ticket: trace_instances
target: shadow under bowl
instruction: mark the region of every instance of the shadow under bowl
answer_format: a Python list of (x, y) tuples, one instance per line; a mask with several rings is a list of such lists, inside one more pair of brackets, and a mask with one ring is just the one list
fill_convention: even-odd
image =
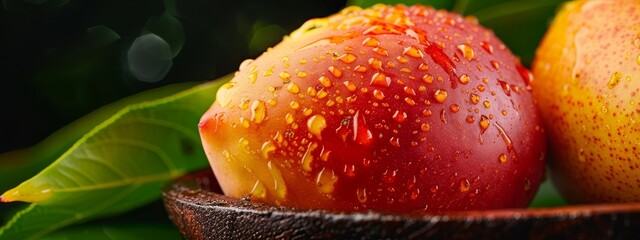
[(640, 239), (640, 203), (585, 205), (575, 205), (551, 208), (497, 210), (460, 212), (443, 215), (408, 215), (373, 212), (350, 213), (280, 207), (224, 196), (211, 170), (204, 170), (186, 175), (167, 185), (163, 191), (163, 199), (170, 218), (186, 239), (423, 239), (427, 238), (444, 239)]

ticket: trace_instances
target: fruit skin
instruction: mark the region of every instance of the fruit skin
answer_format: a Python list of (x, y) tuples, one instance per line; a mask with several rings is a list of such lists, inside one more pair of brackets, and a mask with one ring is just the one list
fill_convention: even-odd
[(543, 115), (550, 144), (552, 179), (561, 192), (569, 201), (577, 203), (617, 202), (640, 201), (640, 100), (638, 96), (640, 89), (640, 2), (631, 0), (613, 1), (575, 1), (566, 4), (557, 16), (538, 49), (533, 68), (536, 78), (532, 88)]
[(527, 84), (532, 80), (531, 75), (492, 33), (478, 25), (475, 20), (417, 5), (413, 7), (376, 5), (370, 9), (348, 8), (328, 18), (312, 19), (254, 61), (245, 61), (231, 82), (219, 91), (215, 102), (199, 123), (201, 136), (208, 158), (225, 194), (284, 206), (344, 211), (435, 212), (525, 207), (534, 196), (544, 171), (545, 140), (540, 120)]

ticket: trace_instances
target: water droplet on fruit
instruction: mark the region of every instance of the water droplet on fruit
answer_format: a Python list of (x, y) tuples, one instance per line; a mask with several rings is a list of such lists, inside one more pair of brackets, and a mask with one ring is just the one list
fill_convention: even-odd
[(252, 59), (247, 59), (245, 60), (241, 63), (239, 67), (239, 71), (243, 71), (248, 68), (249, 65), (255, 61)]
[(416, 93), (414, 89), (408, 86), (406, 86), (403, 88), (405, 93), (412, 96), (416, 96)]
[(238, 144), (240, 149), (244, 150), (245, 152), (249, 152), (249, 141), (245, 138), (240, 138)]
[(422, 78), (425, 83), (429, 84), (433, 83), (433, 76), (429, 74), (425, 74)]
[(490, 61), (491, 64), (494, 69), (499, 70), (499, 68), (500, 66), (498, 62), (494, 61)]
[(324, 98), (328, 95), (328, 91), (327, 93), (324, 89), (321, 89), (317, 92), (316, 97), (318, 99), (322, 99)]
[(376, 47), (372, 49), (373, 51), (382, 56), (388, 56), (388, 51), (385, 49), (381, 47)]
[(383, 173), (382, 177), (382, 181), (386, 183), (393, 183), (395, 180), (397, 174), (397, 170), (389, 171), (391, 170), (387, 170)]
[(385, 96), (383, 92), (377, 89), (374, 89), (372, 93), (375, 98), (379, 100), (383, 100)]
[(470, 100), (474, 105), (479, 103), (480, 102), (480, 98), (479, 95), (475, 94), (471, 93), (473, 94), (470, 94)]
[(279, 132), (281, 131), (277, 131), (275, 136), (273, 138), (274, 142), (275, 140), (277, 144), (282, 144), (284, 139), (283, 140), (283, 135)]
[(404, 100), (408, 105), (413, 106), (416, 104), (414, 100), (408, 97), (405, 97)]
[(494, 53), (493, 52), (493, 47), (489, 42), (485, 41), (484, 40), (481, 44), (482, 48), (490, 54)]
[(295, 94), (299, 93), (300, 89), (298, 85), (295, 83), (289, 83), (286, 88), (288, 92)]
[(532, 81), (533, 81), (534, 77), (531, 71), (530, 71), (526, 68), (520, 65), (517, 65), (516, 68), (519, 73), (521, 76), (524, 82), (527, 87), (527, 89), (529, 89)]
[(423, 58), (423, 54), (421, 50), (414, 46), (410, 46), (405, 48), (404, 47), (403, 54), (405, 55), (416, 58)]
[(462, 75), (461, 75), (459, 79), (462, 84), (466, 84), (470, 81), (470, 77), (468, 75), (464, 74)]
[(454, 64), (443, 51), (442, 49), (435, 44), (429, 44), (425, 50), (427, 54), (431, 56), (432, 60), (448, 73), (450, 77), (451, 86), (453, 89), (457, 88), (457, 83), (456, 79), (457, 79), (455, 70), (455, 66)]
[(484, 101), (483, 104), (485, 108), (490, 108), (491, 104), (489, 101)]
[(276, 197), (280, 199), (284, 199), (286, 197), (287, 191), (286, 185), (281, 173), (280, 169), (271, 162), (273, 161), (268, 161), (267, 166), (269, 170), (274, 181), (274, 188), (276, 195)]
[(416, 200), (418, 197), (420, 193), (420, 190), (419, 189), (415, 189), (411, 192), (410, 197), (411, 200)]
[(356, 191), (356, 195), (359, 202), (362, 203), (366, 203), (367, 201), (367, 197), (366, 188), (358, 188)]
[(382, 61), (380, 59), (376, 58), (371, 58), (368, 60), (368, 64), (373, 68), (377, 70), (381, 70), (382, 68)]
[(473, 48), (467, 44), (461, 44), (457, 46), (457, 48), (459, 51), (463, 56), (463, 57), (469, 61), (471, 61), (475, 55), (474, 52)]
[(332, 86), (332, 82), (331, 81), (328, 77), (324, 76), (321, 76), (318, 80), (321, 84), (323, 86), (327, 88)]
[(455, 113), (457, 113), (460, 109), (460, 108), (457, 104), (453, 104), (450, 106), (450, 110)]
[(263, 76), (271, 76), (273, 73), (273, 67), (274, 69), (273, 65), (272, 67), (266, 70), (265, 71), (263, 74)]
[(584, 149), (581, 148), (579, 151), (578, 158), (579, 162), (585, 162), (586, 160), (585, 154), (584, 153)]
[(269, 154), (274, 151), (276, 150), (276, 148), (272, 141), (265, 141), (261, 147), (261, 149), (262, 157), (265, 159), (269, 159)]
[(407, 114), (403, 111), (398, 111), (400, 110), (394, 112), (396, 113), (393, 114), (393, 118), (396, 122), (401, 123), (405, 122), (407, 118)]
[(358, 144), (366, 146), (370, 146), (373, 141), (373, 136), (366, 123), (364, 116), (361, 116), (359, 111), (358, 111), (354, 114), (353, 119), (353, 134), (354, 132), (353, 141)]
[(248, 76), (249, 83), (255, 83), (257, 79), (257, 72), (252, 72), (254, 73), (250, 73)]
[(443, 123), (447, 123), (446, 114), (446, 113), (445, 109), (442, 109), (440, 113), (440, 119)]
[(499, 156), (499, 162), (501, 163), (505, 163), (507, 160), (507, 156), (503, 153), (502, 152)]
[(444, 103), (447, 98), (448, 94), (446, 90), (442, 89), (439, 89), (434, 92), (434, 96), (435, 100), (439, 103)]
[(640, 49), (640, 36), (636, 36), (633, 40), (632, 42), (633, 46), (634, 46), (639, 49)]
[(363, 46), (372, 47), (376, 47), (380, 46), (380, 41), (373, 37), (367, 37), (367, 38), (363, 40), (362, 44)]
[(240, 117), (239, 119), (241, 126), (245, 128), (249, 128), (250, 127), (250, 123), (249, 120), (245, 119), (244, 117)]
[[(397, 62), (403, 63), (407, 63), (408, 61), (408, 59), (402, 56), (398, 56), (395, 58), (399, 61)], [(407, 71), (407, 72), (411, 72), (409, 71), (411, 70)]]
[(304, 71), (301, 71), (297, 73), (296, 76), (300, 78), (306, 78), (308, 75), (308, 73)]
[(499, 133), (503, 139), (506, 145), (508, 151), (512, 151), (513, 149), (513, 143), (511, 139), (507, 134), (504, 129), (500, 124), (496, 122), (494, 125), (497, 129)]
[(334, 171), (329, 169), (323, 168), (318, 174), (316, 178), (316, 182), (318, 189), (321, 193), (329, 194), (333, 192), (334, 190), (334, 184), (338, 181), (338, 177), (335, 175)]
[(384, 73), (378, 72), (374, 74), (371, 79), (370, 85), (374, 86), (387, 87), (389, 86), (391, 82), (391, 78), (386, 76)]
[(490, 124), (489, 120), (485, 115), (481, 115), (481, 118), (479, 124), (481, 128), (481, 134), (483, 134), (488, 128)]
[(249, 108), (250, 104), (250, 99), (246, 98), (242, 98), (240, 101), (239, 105), (238, 103), (238, 108), (242, 110), (247, 110)]
[(470, 183), (468, 179), (467, 180), (466, 178), (461, 180), (459, 186), (460, 192), (465, 192), (469, 191), (470, 187)]
[(615, 72), (611, 77), (607, 84), (608, 88), (611, 89), (615, 88), (621, 81), (622, 79), (622, 73), (620, 72)]
[(355, 165), (351, 164), (352, 165), (345, 164), (343, 167), (343, 173), (348, 177), (354, 177), (356, 176), (356, 172)]
[(426, 71), (430, 68), (427, 67), (429, 66), (424, 63), (421, 63), (418, 68), (420, 71)]
[(529, 179), (525, 179), (524, 182), (524, 190), (527, 191), (531, 189), (531, 181)]
[(347, 89), (348, 91), (353, 92), (357, 90), (357, 89), (356, 85), (352, 83), (353, 82), (346, 80), (348, 81), (344, 81), (343, 84)]
[(342, 77), (343, 74), (342, 71), (338, 69), (338, 68), (334, 66), (330, 66), (328, 69), (328, 70), (335, 78), (339, 78)]
[(289, 105), (292, 109), (298, 109), (300, 105), (299, 104), (297, 101), (291, 101)]
[(469, 123), (473, 123), (475, 121), (475, 117), (470, 115), (466, 117), (466, 122)]
[(500, 81), (498, 81), (501, 86), (501, 87), (506, 95), (509, 96), (510, 96), (511, 90), (511, 88), (509, 84), (504, 81), (498, 80)]
[(345, 54), (340, 55), (337, 59), (341, 61), (342, 62), (349, 64), (355, 62), (357, 58), (357, 56), (353, 54), (349, 53), (345, 53)]
[(427, 132), (430, 131), (430, 124), (426, 123), (422, 123), (421, 125), (421, 129), (423, 132)]
[(300, 162), (304, 171), (309, 172), (312, 170), (311, 165), (314, 159), (311, 152), (315, 150), (317, 148), (317, 144), (314, 142), (310, 143), (309, 143), (303, 156)]
[(325, 119), (324, 116), (320, 115), (314, 115), (308, 119), (307, 124), (308, 129), (310, 133), (311, 133), (315, 136), (320, 140), (322, 139), (321, 136), (322, 131), (327, 127), (327, 124)]
[(251, 119), (254, 123), (259, 124), (263, 122), (266, 117), (266, 109), (265, 104), (263, 101), (257, 100), (251, 104)]
[(288, 125), (289, 124), (293, 123), (294, 119), (293, 115), (291, 113), (287, 113), (285, 116), (285, 121)]
[(250, 198), (255, 199), (264, 199), (266, 198), (267, 190), (265, 186), (260, 180), (256, 181), (252, 189), (249, 194), (248, 194)]
[(280, 73), (279, 76), (283, 81), (284, 82), (288, 82), (290, 79), (290, 74), (288, 72), (284, 71)]
[(390, 144), (395, 147), (400, 147), (400, 141), (399, 143), (400, 139), (397, 137), (391, 137), (389, 140)]
[(231, 102), (233, 98), (236, 94), (238, 92), (239, 88), (235, 88), (236, 84), (235, 82), (229, 82), (221, 86), (216, 95), (216, 102), (220, 104), (221, 107), (227, 107)]
[(313, 111), (311, 108), (304, 108), (303, 111), (303, 115), (306, 116), (310, 116)]
[(435, 185), (431, 187), (430, 190), (432, 193), (436, 193), (439, 189), (439, 186), (437, 185)]
[(328, 161), (332, 151), (328, 150), (327, 150), (323, 147), (321, 152), (320, 155), (320, 159), (326, 162), (327, 161)]
[(355, 72), (363, 73), (367, 71), (367, 68), (363, 66), (359, 65), (357, 65), (354, 69)]

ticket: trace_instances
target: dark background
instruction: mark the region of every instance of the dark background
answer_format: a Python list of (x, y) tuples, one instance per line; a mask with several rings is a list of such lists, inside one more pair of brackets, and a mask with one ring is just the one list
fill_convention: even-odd
[[(65, 125), (99, 107), (135, 93), (173, 83), (210, 80), (234, 72), (244, 59), (253, 58), (310, 18), (330, 15), (345, 6), (346, 1), (328, 0), (296, 1), (268, 1), (252, 0), (216, 1), (194, 0), (185, 1), (171, 0), (160, 1), (144, 0), (3, 0), (0, 12), (0, 55), (2, 59), (0, 67), (0, 153), (33, 145)], [(157, 73), (151, 77), (140, 77), (134, 73), (139, 68)], [(149, 33), (156, 33), (157, 38), (138, 38)], [(138, 57), (136, 61), (128, 61), (131, 54)], [(144, 40), (137, 45), (133, 44), (137, 40)]]

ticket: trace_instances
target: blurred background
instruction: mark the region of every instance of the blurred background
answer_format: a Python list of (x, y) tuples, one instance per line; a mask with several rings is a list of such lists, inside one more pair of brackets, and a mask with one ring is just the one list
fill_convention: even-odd
[(531, 63), (535, 49), (561, 0), (384, 0), (380, 1), (358, 0), (310, 0), (306, 1), (278, 0), (263, 1), (255, 0), (214, 1), (194, 0), (187, 1), (169, 0), (2, 0), (0, 14), (2, 34), (0, 38), (1, 73), (0, 104), (3, 113), (0, 118), (0, 153), (33, 145), (63, 126), (101, 106), (138, 92), (174, 83), (211, 80), (235, 71), (243, 59), (255, 57), (310, 18), (327, 16), (338, 11), (346, 5), (370, 6), (378, 2), (411, 4), (420, 3), (476, 16), (483, 25), (492, 29), (521, 58), (525, 66)]
[(347, 2), (337, 0), (281, 1), (238, 0), (226, 1), (223, 5), (218, 1), (137, 0), (2, 0), (1, 19), (0, 55), (3, 60), (0, 66), (0, 104), (2, 111), (0, 119), (0, 153), (33, 145), (65, 125), (95, 109), (106, 104), (138, 92), (174, 83), (211, 80), (235, 71), (243, 59), (256, 57), (267, 48), (279, 42), (283, 36), (298, 27), (308, 18), (326, 16), (343, 8)]
[[(0, 14), (2, 34), (0, 38), (1, 73), (0, 104), (3, 113), (0, 118), (0, 153), (33, 145), (63, 126), (99, 107), (135, 93), (173, 83), (210, 80), (234, 72), (243, 59), (255, 57), (310, 18), (327, 16), (348, 5), (370, 6), (378, 2), (365, 0), (310, 0), (306, 1), (278, 0), (263, 1), (255, 0), (214, 1), (194, 0), (187, 1), (169, 0), (1, 0), (3, 5)], [(533, 57), (535, 47), (541, 38), (560, 0), (385, 0), (381, 2), (410, 4), (421, 3), (477, 16), (482, 24), (492, 29), (528, 65)]]

